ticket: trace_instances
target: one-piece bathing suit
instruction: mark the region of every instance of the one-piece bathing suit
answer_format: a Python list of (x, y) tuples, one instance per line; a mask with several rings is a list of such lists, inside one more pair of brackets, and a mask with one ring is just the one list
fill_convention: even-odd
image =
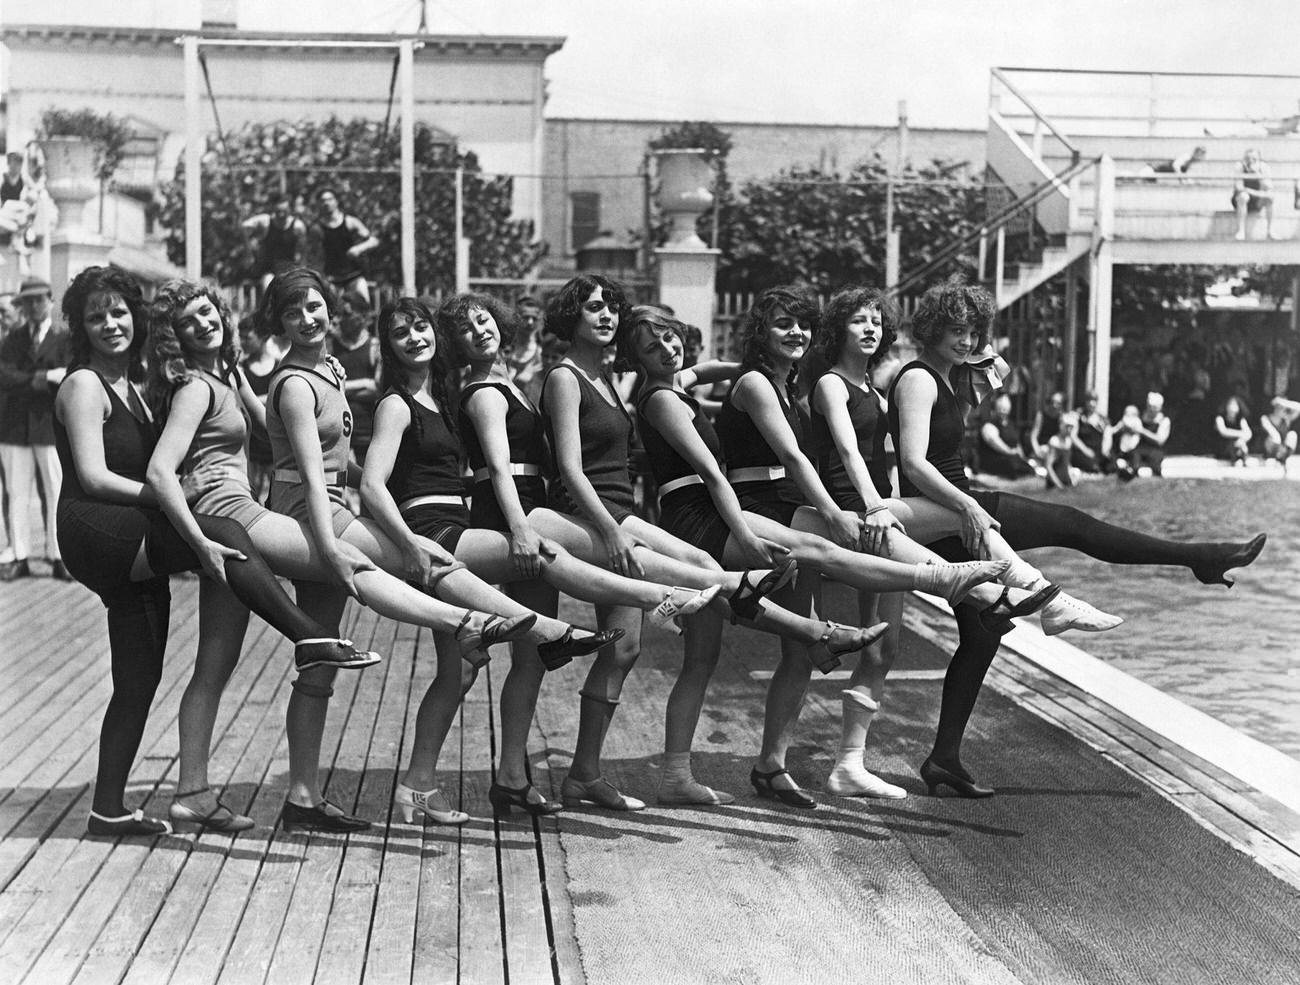
[(462, 478), (460, 472), (460, 443), (450, 429), (443, 415), (429, 408), (403, 391), (390, 390), (379, 400), (401, 399), (410, 411), (411, 421), (402, 436), (387, 485), (407, 526), (416, 534), (431, 539), (453, 554), (461, 536), (470, 524), (470, 514), (464, 503)]
[(474, 526), (509, 533), (509, 527), (492, 484), (482, 443), (473, 418), (466, 408), (474, 395), (482, 390), (493, 389), (502, 392), (507, 404), (505, 428), (509, 448), (511, 473), (524, 515), (547, 503), (547, 485), (545, 475), (547, 464), (546, 428), (542, 415), (507, 384), (499, 381), (480, 381), (464, 387), (460, 399), (460, 434), (473, 477), (470, 523)]
[[(731, 395), (727, 395), (718, 417), (717, 432), (728, 468), (728, 477), (744, 510), (775, 520), (785, 526), (790, 524), (797, 509), (806, 502), (796, 483), (786, 476), (784, 468), (774, 451), (747, 413), (735, 407)], [(798, 442), (802, 447), (802, 425), (796, 412), (783, 392), (766, 374), (759, 372), (759, 376), (772, 386), (784, 415)]]
[[(580, 392), (578, 420), (581, 443), (582, 469), (605, 509), (617, 524), (635, 513), (635, 502), (628, 464), (633, 425), (621, 403), (613, 403), (596, 389), (584, 373), (571, 366), (560, 364), (549, 370), (542, 392), (544, 405), (546, 385), (557, 371), (568, 371), (577, 380)], [(582, 517), (583, 511), (566, 488), (562, 478), (557, 478), (550, 486), (550, 506), (559, 512)], [(546, 417), (546, 431), (552, 449), (556, 448), (553, 421)]]
[[(866, 389), (841, 376), (848, 391), (847, 411), (855, 434), (857, 446), (876, 492), (883, 498), (889, 498), (892, 494), (884, 443), (887, 427), (880, 396), (869, 384)], [(852, 482), (834, 442), (828, 421), (816, 408), (816, 401), (812, 401), (810, 436), (810, 450), (820, 476), (838, 507), (860, 513), (866, 509), (865, 502)]]

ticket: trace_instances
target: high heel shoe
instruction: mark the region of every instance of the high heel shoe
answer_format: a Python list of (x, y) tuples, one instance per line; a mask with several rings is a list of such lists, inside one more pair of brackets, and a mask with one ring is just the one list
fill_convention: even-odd
[(753, 766), (749, 780), (758, 796), (767, 799), (776, 799), (787, 805), (803, 809), (811, 809), (817, 807), (817, 801), (797, 786), (791, 789), (775, 787), (771, 781), (782, 775), (790, 776), (789, 771), (783, 768), (769, 772), (762, 772)]
[[(889, 627), (889, 623), (883, 622), (866, 629), (844, 626), (828, 621), (820, 639), (809, 648), (809, 658), (821, 673), (826, 674), (840, 666), (842, 656), (861, 649), (883, 636)], [(837, 641), (839, 645), (831, 645)]]
[(562, 803), (566, 807), (575, 807), (589, 805), (620, 812), (631, 812), (643, 810), (646, 806), (645, 802), (622, 793), (601, 776), (589, 781), (583, 781), (567, 776), (561, 786)]
[(934, 763), (933, 758), (927, 758), (921, 766), (919, 772), (931, 796), (938, 796), (937, 791), (941, 786), (948, 785), (959, 795), (966, 798), (986, 798), (994, 795), (996, 791), (992, 788), (979, 786), (962, 767), (946, 768)]
[(694, 614), (709, 604), (718, 593), (720, 586), (714, 585), (701, 590), (678, 587), (672, 587), (665, 596), (662, 601), (647, 613), (647, 619), (651, 624), (673, 629), (679, 635), (683, 630), (680, 619)]
[(1010, 587), (1004, 587), (999, 597), (994, 603), (979, 611), (979, 619), (982, 626), (987, 631), (1002, 634), (1009, 632), (1012, 627), (1011, 619), (1032, 614), (1040, 610), (1061, 593), (1060, 587), (1053, 584), (1049, 584), (1015, 604), (1010, 601)]
[[(453, 635), (460, 644), (462, 658), (476, 670), (487, 664), (490, 659), (488, 647), (495, 644), (511, 641), (524, 635), (533, 627), (538, 617), (536, 613), (530, 612), (511, 617), (467, 611)], [(479, 628), (466, 631), (467, 626), (476, 615), (484, 620)]]
[(1239, 545), (1228, 544), (1220, 545), (1225, 552), (1221, 557), (1191, 567), (1192, 572), (1197, 579), (1204, 584), (1221, 584), (1232, 588), (1234, 581), (1226, 577), (1226, 571), (1234, 568), (1245, 567), (1254, 561), (1262, 551), (1266, 541), (1266, 533), (1260, 533), (1250, 541)]
[(580, 630), (592, 634), (584, 637), (575, 637), (574, 632), (577, 627), (568, 626), (562, 636), (556, 640), (538, 643), (536, 648), (539, 658), (548, 672), (567, 665), (574, 657), (587, 655), (595, 652), (605, 646), (617, 642), (626, 634), (622, 628), (604, 629), (598, 631)]
[(339, 669), (362, 669), (380, 662), (383, 658), (376, 652), (358, 650), (352, 640), (327, 638), (314, 638), (297, 641), (294, 656), (296, 670), (300, 672), (318, 666), (327, 666)]
[(455, 826), (464, 825), (469, 819), (469, 815), (463, 811), (452, 809), (441, 788), (435, 788), (425, 791), (418, 791), (404, 784), (398, 783), (394, 791), (394, 804), (405, 823), (413, 823), (418, 814), (440, 825)]
[(530, 784), (517, 788), (511, 788), (493, 782), (487, 794), (495, 816), (510, 815), (515, 807), (532, 816), (548, 816), (564, 810), (564, 805), (547, 799), (537, 791), (542, 800), (534, 801), (529, 799), (529, 794), (537, 789)]
[(215, 800), (215, 806), (208, 812), (197, 810), (179, 802), (180, 798), (195, 796), (209, 792), (209, 788), (205, 787), (189, 791), (175, 793), (173, 801), (169, 807), (169, 818), (174, 822), (193, 825), (201, 829), (225, 833), (235, 833), (251, 829), (256, 825), (252, 818), (235, 812), (222, 803), (219, 799)]
[(1011, 563), (1007, 560), (951, 562), (931, 562), (915, 565), (914, 589), (945, 598), (954, 607), (978, 584), (998, 579), (1005, 573)]
[(759, 604), (763, 599), (791, 582), (797, 576), (797, 566), (794, 558), (785, 558), (755, 582), (750, 581), (751, 569), (743, 572), (738, 586), (728, 599), (733, 615), (733, 624), (738, 618), (751, 622), (759, 616)]

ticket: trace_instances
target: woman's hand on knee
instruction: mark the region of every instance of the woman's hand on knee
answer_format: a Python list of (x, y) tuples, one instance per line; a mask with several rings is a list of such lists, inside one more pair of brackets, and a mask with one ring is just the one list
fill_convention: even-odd
[(226, 562), (232, 560), (241, 562), (247, 560), (246, 556), (241, 552), (235, 549), (227, 547), (215, 541), (205, 539), (200, 549), (196, 551), (203, 573), (208, 577), (224, 585), (228, 584), (225, 568)]

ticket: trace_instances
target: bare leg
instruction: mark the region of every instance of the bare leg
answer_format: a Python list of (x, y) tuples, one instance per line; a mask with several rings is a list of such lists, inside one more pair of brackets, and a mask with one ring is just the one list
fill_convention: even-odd
[(436, 769), (441, 750), (464, 697), (476, 679), (476, 670), (462, 659), (455, 641), (448, 634), (435, 634), (433, 640), (437, 658), (437, 675), (424, 694), (416, 715), (411, 755), (400, 782), (413, 790), (428, 791), (436, 787)]

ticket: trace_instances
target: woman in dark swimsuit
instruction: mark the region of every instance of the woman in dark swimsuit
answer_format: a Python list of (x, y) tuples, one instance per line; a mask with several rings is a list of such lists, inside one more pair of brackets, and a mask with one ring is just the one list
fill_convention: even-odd
[[(904, 497), (923, 496), (960, 515), (961, 535), (930, 545), (944, 556), (984, 556), (989, 550), (987, 531), (998, 530), (1016, 551), (1045, 546), (1069, 547), (1109, 563), (1186, 565), (1201, 583), (1231, 585), (1225, 572), (1252, 563), (1264, 546), (1264, 533), (1245, 543), (1174, 543), (1107, 524), (1073, 508), (1005, 493), (972, 491), (961, 464), (964, 412), (979, 402), (968, 358), (985, 355), (995, 309), (990, 295), (981, 288), (946, 282), (927, 291), (912, 319), (912, 336), (922, 348), (918, 359), (906, 365), (895, 378), (889, 401), (889, 426), (898, 453), (900, 494)], [(932, 792), (943, 784), (968, 797), (990, 796), (994, 790), (978, 785), (960, 763), (960, 744), (984, 677), (996, 653), (1001, 634), (984, 627), (970, 605), (956, 607), (960, 641), (946, 674), (935, 746), (920, 771)]]
[[(124, 788), (161, 674), (170, 621), (169, 574), (202, 569), (206, 576), (200, 587), (200, 640), (195, 675), (181, 703), (181, 744), (193, 738), (194, 709), (206, 696), (203, 666), (223, 623), (251, 606), (280, 632), (299, 642), (295, 655), (304, 667), (325, 660), (349, 667), (379, 659), (372, 654), (357, 654), (348, 642), (335, 639), (293, 606), (237, 522), (206, 517), (189, 544), (159, 510), (153, 490), (144, 483), (146, 467), (157, 437), (152, 416), (136, 388), (140, 351), (146, 339), (145, 303), (135, 279), (113, 268), (91, 267), (76, 276), (62, 299), (74, 354), (73, 368), (61, 386), (55, 404), (56, 446), (66, 475), (58, 505), (60, 547), (69, 571), (103, 600), (108, 617), (113, 689), (101, 730), (97, 776), (88, 829), (91, 834), (110, 836), (156, 835), (170, 831), (170, 824), (124, 808)], [(252, 826), (251, 820), (233, 813), (208, 792), (206, 782), (187, 787), (186, 774), (169, 812), (174, 820), (235, 832)], [(218, 469), (199, 469), (189, 476), (181, 495), (196, 499), (221, 483)]]

